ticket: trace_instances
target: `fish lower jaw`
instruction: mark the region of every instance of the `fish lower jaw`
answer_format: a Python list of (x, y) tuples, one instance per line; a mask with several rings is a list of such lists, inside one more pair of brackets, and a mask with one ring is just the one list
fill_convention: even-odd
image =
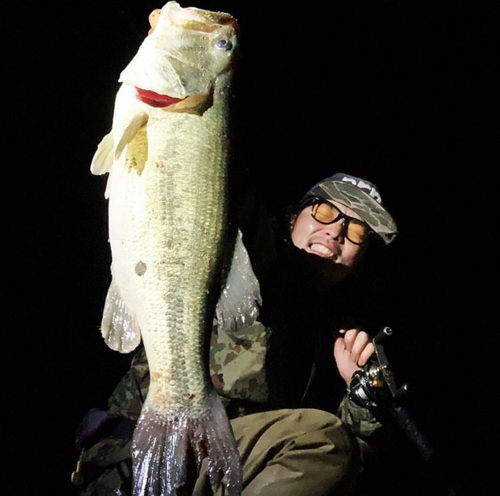
[(136, 87), (136, 94), (138, 99), (142, 102), (152, 107), (157, 108), (164, 108), (174, 104), (178, 103), (185, 98), (180, 98), (172, 97), (168, 95), (163, 95), (150, 90), (147, 90)]

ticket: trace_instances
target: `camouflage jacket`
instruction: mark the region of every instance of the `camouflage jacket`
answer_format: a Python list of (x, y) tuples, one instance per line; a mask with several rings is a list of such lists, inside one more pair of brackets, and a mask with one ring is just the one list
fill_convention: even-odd
[[(335, 390), (335, 384), (324, 382), (325, 376), (317, 377), (320, 366), (316, 363), (312, 364), (305, 390), (297, 391), (298, 402), (293, 400), (290, 404), (275, 404), (270, 397), (270, 388), (266, 375), (266, 367), (267, 347), (272, 331), (259, 322), (255, 322), (244, 335), (236, 336), (221, 332), (214, 326), (211, 339), (210, 356), (210, 371), (212, 382), (220, 395), (231, 417), (235, 417), (266, 410), (277, 406), (314, 407), (332, 410), (348, 425), (361, 442), (367, 441), (380, 425), (369, 409), (360, 407), (351, 401), (346, 394), (337, 404), (339, 395)], [(115, 389), (108, 402), (109, 410), (112, 414), (136, 422), (149, 389), (149, 369), (144, 348), (141, 346), (132, 359), (131, 367)], [(330, 397), (320, 397), (328, 393), (328, 388), (332, 388)], [(317, 391), (318, 382), (322, 384), (321, 390)]]
[[(131, 437), (149, 388), (149, 370), (145, 352), (142, 346), (134, 354), (130, 368), (115, 389), (108, 401), (108, 411), (93, 409), (87, 416), (92, 434), (89, 438), (82, 438), (78, 449), (81, 453), (79, 474), (83, 481), (77, 488), (79, 496), (126, 496), (131, 494)], [(272, 331), (256, 321), (244, 336), (238, 337), (220, 333), (214, 327), (210, 357), (210, 370), (212, 381), (222, 398), (230, 418), (273, 408), (274, 404), (270, 396), (270, 385), (266, 378), (266, 349)], [(335, 412), (351, 429), (358, 439), (363, 456), (370, 449), (370, 438), (381, 426), (370, 411), (356, 405), (345, 395)], [(299, 402), (293, 401), (294, 405), (302, 405), (307, 407), (324, 406), (315, 401), (315, 384), (320, 383), (329, 387), (334, 386), (321, 380), (315, 381), (314, 374), (322, 368), (313, 364), (305, 391), (298, 391)], [(334, 393), (329, 397), (322, 398), (332, 400), (336, 397)]]

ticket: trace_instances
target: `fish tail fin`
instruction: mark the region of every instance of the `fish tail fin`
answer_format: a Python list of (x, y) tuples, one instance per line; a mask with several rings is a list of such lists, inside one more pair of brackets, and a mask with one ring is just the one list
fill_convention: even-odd
[(208, 462), (208, 474), (211, 485), (216, 486), (222, 483), (228, 496), (240, 496), (242, 484), (242, 468), (231, 425), (219, 396), (214, 391), (210, 397), (205, 414), (195, 418), (182, 414), (176, 415), (165, 415), (155, 410), (150, 406), (145, 405), (135, 429), (132, 445), (133, 473), (133, 496), (146, 496), (153, 494), (160, 496), (176, 496), (189, 482), (189, 462), (194, 454), (199, 472), (204, 457)]

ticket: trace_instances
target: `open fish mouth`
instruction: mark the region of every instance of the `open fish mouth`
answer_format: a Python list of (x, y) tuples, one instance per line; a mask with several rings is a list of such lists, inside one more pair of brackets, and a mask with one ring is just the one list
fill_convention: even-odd
[(146, 90), (136, 87), (137, 97), (140, 101), (152, 107), (159, 108), (164, 108), (177, 103), (185, 99), (183, 98), (177, 98), (166, 95), (162, 95), (150, 90)]

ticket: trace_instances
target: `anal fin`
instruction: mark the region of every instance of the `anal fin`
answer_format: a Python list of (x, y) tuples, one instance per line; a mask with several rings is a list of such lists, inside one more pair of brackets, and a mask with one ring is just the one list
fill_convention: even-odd
[(106, 344), (112, 349), (124, 353), (128, 353), (134, 350), (140, 344), (141, 336), (140, 329), (134, 315), (130, 313), (125, 303), (120, 296), (117, 288), (112, 282), (109, 288), (106, 298), (101, 326), (101, 332)]

